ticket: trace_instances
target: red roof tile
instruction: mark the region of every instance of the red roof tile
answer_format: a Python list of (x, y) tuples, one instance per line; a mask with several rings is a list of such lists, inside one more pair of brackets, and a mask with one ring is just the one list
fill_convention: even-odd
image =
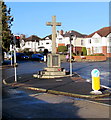
[(96, 33), (100, 35), (102, 37), (106, 37), (110, 32), (111, 34), (111, 26), (109, 27), (105, 27), (91, 34), (87, 36), (86, 37), (86, 38), (90, 38), (91, 37)]
[(38, 41), (42, 39), (38, 37), (39, 36), (33, 35), (25, 39), (25, 41), (36, 41), (34, 40)]
[(87, 35), (79, 33), (79, 32), (73, 30), (72, 29), (70, 34), (70, 31), (67, 32), (62, 36), (66, 37), (70, 37), (70, 35), (71, 33), (74, 37), (76, 34), (76, 37), (83, 38), (87, 36)]

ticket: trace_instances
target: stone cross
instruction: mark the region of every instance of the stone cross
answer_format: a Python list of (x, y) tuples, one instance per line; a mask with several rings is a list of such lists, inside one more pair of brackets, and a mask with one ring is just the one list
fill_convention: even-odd
[(56, 26), (61, 26), (61, 23), (60, 22), (56, 22), (56, 16), (52, 16), (52, 22), (47, 22), (46, 25), (48, 26), (52, 26), (52, 54), (56, 54)]

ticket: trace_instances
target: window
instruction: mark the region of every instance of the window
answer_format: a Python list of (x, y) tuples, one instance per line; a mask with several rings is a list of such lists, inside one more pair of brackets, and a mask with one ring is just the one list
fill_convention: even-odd
[(62, 38), (59, 38), (59, 40), (62, 40)]
[(110, 43), (111, 42), (111, 38), (108, 38), (108, 43)]
[(95, 38), (95, 43), (99, 43), (99, 39), (97, 38)]
[(28, 42), (28, 45), (30, 45), (30, 42)]
[(84, 45), (84, 41), (82, 39), (81, 41), (81, 45)]
[(91, 44), (91, 39), (89, 39), (89, 43)]
[(111, 53), (111, 46), (107, 46), (107, 53)]
[(102, 53), (102, 47), (94, 47), (94, 53)]

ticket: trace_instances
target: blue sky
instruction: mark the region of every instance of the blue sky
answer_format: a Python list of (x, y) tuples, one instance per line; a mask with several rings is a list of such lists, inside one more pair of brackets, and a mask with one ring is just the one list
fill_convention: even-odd
[(46, 26), (46, 22), (50, 22), (52, 20), (52, 16), (55, 15), (56, 15), (57, 19), (56, 17), (57, 22), (61, 22), (63, 24), (62, 25), (57, 27), (57, 30), (61, 30), (62, 29), (65, 31), (74, 30), (84, 34), (90, 34), (101, 28), (109, 26), (109, 3), (107, 2), (6, 2), (7, 7), (10, 7), (11, 9), (11, 16), (12, 14), (14, 18), (13, 27), (11, 28), (13, 33), (16, 34), (26, 34), (26, 38), (27, 37), (31, 35), (36, 35), (42, 38), (52, 33), (51, 28), (50, 26)]

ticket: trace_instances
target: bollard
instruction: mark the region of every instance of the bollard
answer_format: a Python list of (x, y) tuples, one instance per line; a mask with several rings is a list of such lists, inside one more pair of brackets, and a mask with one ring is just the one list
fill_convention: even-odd
[(46, 55), (44, 55), (44, 62), (46, 62)]
[(93, 94), (102, 94), (102, 92), (97, 90), (101, 89), (100, 88), (100, 73), (98, 69), (94, 69), (91, 71), (92, 79), (92, 87), (93, 91), (90, 92)]

